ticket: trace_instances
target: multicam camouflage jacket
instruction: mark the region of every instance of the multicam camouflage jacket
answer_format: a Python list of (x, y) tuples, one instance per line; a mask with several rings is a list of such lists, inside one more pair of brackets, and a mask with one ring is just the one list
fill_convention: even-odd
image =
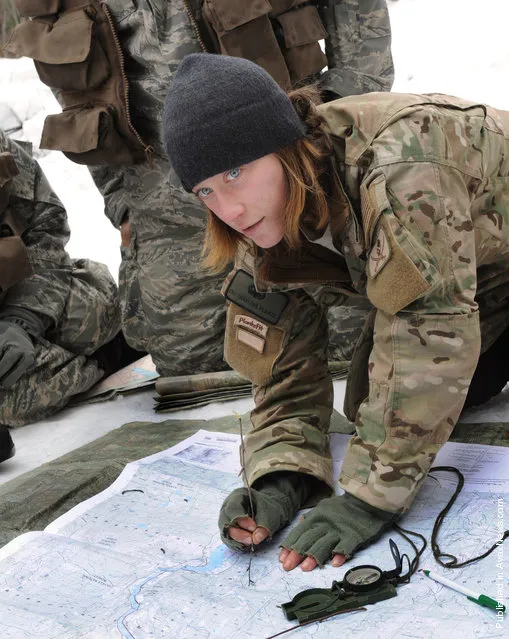
[(233, 368), (253, 381), (256, 406), (252, 414), (253, 431), (245, 439), (248, 482), (277, 469), (310, 473), (332, 486), (332, 467), (327, 434), (333, 397), (326, 361), (327, 327), (324, 308), (315, 302), (317, 285), (368, 297), (375, 309), (355, 354), (345, 406), (347, 415), (356, 422), (356, 434), (351, 438), (339, 478), (342, 488), (380, 509), (397, 513), (408, 510), (441, 445), (446, 442), (460, 414), (481, 350), (489, 347), (509, 324), (509, 113), (446, 96), (375, 93), (338, 100), (319, 107), (334, 145), (333, 163), (336, 187), (329, 203), (329, 225), (319, 232), (305, 218), (300, 226), (304, 240), (301, 249), (276, 258), (246, 242), (222, 290), (229, 302), (224, 356)]

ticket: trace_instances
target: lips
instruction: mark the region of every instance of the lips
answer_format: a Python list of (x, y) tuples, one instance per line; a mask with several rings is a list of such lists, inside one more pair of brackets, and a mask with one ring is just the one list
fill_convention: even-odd
[(263, 217), (262, 219), (255, 223), (249, 226), (244, 228), (245, 229), (240, 229), (240, 232), (246, 235), (250, 233), (251, 232), (256, 230), (263, 220)]

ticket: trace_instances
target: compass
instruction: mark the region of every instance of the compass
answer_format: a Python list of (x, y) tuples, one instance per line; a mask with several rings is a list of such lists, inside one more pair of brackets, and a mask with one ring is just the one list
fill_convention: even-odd
[(343, 588), (356, 592), (361, 592), (378, 588), (385, 580), (383, 571), (378, 567), (371, 565), (362, 565), (350, 569), (344, 576), (342, 584)]
[(395, 562), (395, 569), (386, 572), (374, 565), (363, 565), (354, 567), (345, 573), (342, 581), (334, 581), (330, 589), (320, 588), (308, 589), (298, 593), (291, 601), (280, 605), (288, 620), (296, 619), (301, 623), (319, 619), (330, 614), (336, 614), (341, 611), (371, 604), (396, 596), (397, 592), (396, 586), (406, 578), (401, 578), (402, 564), (402, 559), (395, 542), (391, 538), (389, 541), (391, 552)]

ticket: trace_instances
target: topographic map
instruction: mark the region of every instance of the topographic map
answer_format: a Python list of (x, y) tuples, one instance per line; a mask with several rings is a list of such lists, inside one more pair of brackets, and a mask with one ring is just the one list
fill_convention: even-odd
[[(0, 635), (2, 639), (63, 639), (88, 638), (163, 639), (266, 638), (293, 626), (278, 607), (300, 591), (312, 587), (328, 587), (354, 565), (375, 564), (388, 571), (394, 567), (388, 544), (390, 536), (402, 551), (413, 557), (411, 546), (393, 531), (339, 569), (328, 567), (305, 574), (298, 570), (285, 574), (276, 559), (282, 534), (252, 557), (250, 586), (247, 571), (251, 555), (234, 553), (222, 544), (217, 529), (217, 515), (225, 496), (240, 483), (237, 458), (238, 437), (202, 431), (174, 448), (129, 465), (111, 487), (53, 522), (44, 532), (31, 532), (16, 538), (0, 551)], [(497, 615), (416, 572), (409, 585), (398, 586), (398, 596), (369, 607), (365, 612), (352, 613), (297, 629), (288, 636), (325, 639), (350, 638), (470, 638), (507, 636), (497, 625)], [(467, 485), (446, 520), (440, 536), (441, 547), (463, 559), (479, 554), (501, 537), (497, 528), (497, 504), (509, 498), (507, 481), (503, 481), (508, 461), (507, 450), (490, 447), (488, 459), (485, 446), (447, 444), (440, 455), (439, 464), (453, 463), (467, 472)], [(420, 564), (478, 591), (495, 597), (500, 590), (500, 574), (509, 575), (499, 550), (477, 564), (453, 571), (439, 568), (427, 549)], [(434, 520), (455, 488), (443, 472), (427, 479), (410, 513), (400, 524), (429, 538)], [(333, 452), (338, 467), (348, 436), (333, 435)]]

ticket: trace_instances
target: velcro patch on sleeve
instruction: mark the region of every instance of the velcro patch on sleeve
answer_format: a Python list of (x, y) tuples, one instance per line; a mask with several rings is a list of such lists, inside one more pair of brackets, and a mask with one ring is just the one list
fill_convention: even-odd
[(278, 324), (282, 314), (289, 302), (288, 296), (284, 293), (259, 293), (256, 289), (253, 278), (250, 274), (243, 270), (238, 270), (231, 280), (224, 294), (229, 301), (246, 310), (256, 317), (262, 320), (274, 325)]
[(391, 315), (395, 314), (420, 297), (430, 289), (430, 285), (426, 281), (413, 261), (402, 249), (394, 236), (387, 220), (382, 217), (380, 221), (372, 251), (376, 249), (377, 238), (383, 238), (382, 242), (387, 243), (387, 248), (374, 253), (373, 262), (370, 254), (367, 272), (367, 296), (374, 306)]

